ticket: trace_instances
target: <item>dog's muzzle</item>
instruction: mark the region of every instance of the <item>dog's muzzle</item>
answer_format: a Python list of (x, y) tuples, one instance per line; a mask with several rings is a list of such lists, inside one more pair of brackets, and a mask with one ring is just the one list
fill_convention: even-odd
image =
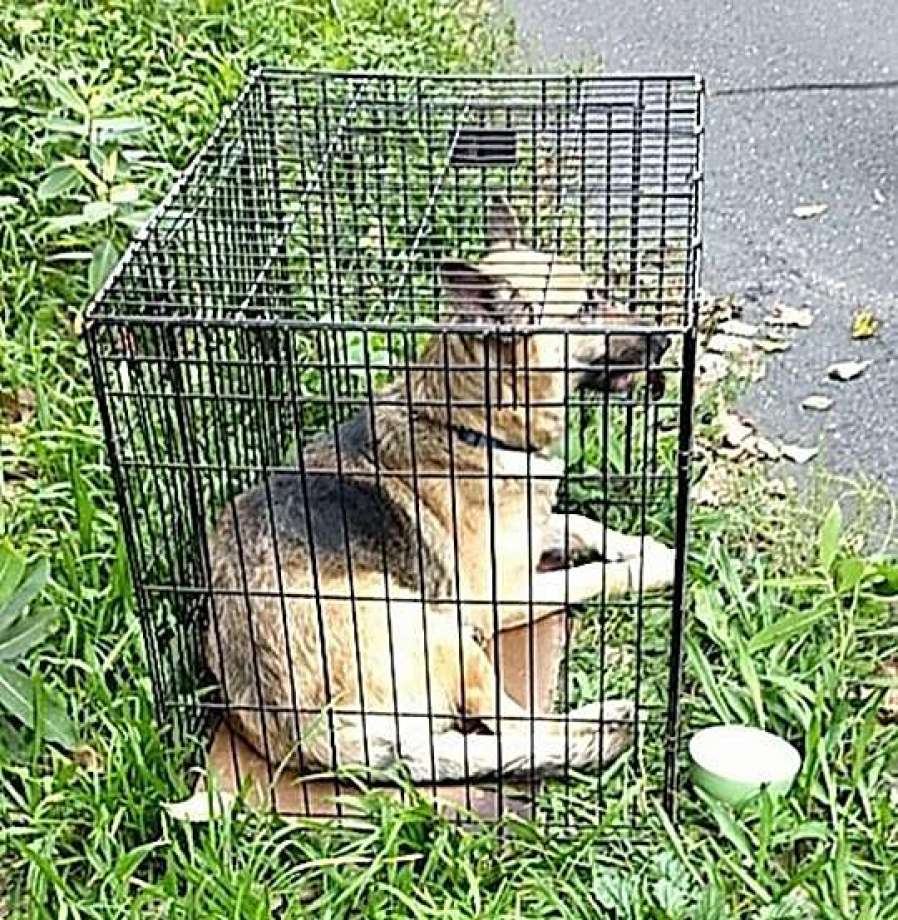
[(580, 387), (596, 391), (618, 393), (631, 391), (635, 383), (644, 375), (646, 384), (649, 388), (652, 398), (659, 399), (663, 397), (665, 389), (665, 371), (659, 366), (662, 358), (670, 346), (671, 342), (670, 336), (662, 332), (646, 332), (644, 347), (628, 350), (614, 357), (605, 356), (591, 363), (583, 374), (579, 382)]

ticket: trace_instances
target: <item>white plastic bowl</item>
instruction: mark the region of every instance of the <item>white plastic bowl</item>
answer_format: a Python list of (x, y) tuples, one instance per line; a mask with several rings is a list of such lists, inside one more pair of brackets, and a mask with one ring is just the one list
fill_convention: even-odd
[(734, 804), (742, 803), (765, 789), (773, 795), (783, 795), (788, 792), (801, 766), (801, 756), (796, 748), (778, 736), (755, 727), (736, 725), (721, 725), (701, 730), (690, 739), (689, 746), (693, 781), (714, 798)]

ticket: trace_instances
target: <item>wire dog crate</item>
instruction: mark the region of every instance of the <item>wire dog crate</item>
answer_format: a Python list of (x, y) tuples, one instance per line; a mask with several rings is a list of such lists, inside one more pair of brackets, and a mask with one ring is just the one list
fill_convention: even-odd
[(176, 746), (205, 745), (234, 786), (251, 773), (279, 810), (313, 816), (342, 815), (345, 803), (333, 797), (355, 776), (386, 787), (402, 777), (457, 803), (459, 815), (489, 799), (496, 815), (513, 807), (551, 823), (596, 821), (625, 800), (633, 809), (656, 795), (674, 809), (677, 774), (688, 476), (700, 242), (702, 84), (694, 77), (449, 77), (303, 74), (270, 68), (256, 70), (209, 140), (134, 241), (94, 302), (85, 332), (119, 501), (157, 713)]

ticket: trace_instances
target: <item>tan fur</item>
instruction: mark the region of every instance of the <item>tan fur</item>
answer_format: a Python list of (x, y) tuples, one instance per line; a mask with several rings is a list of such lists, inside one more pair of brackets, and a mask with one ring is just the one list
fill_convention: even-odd
[[(559, 325), (576, 332), (588, 282), (575, 264), (520, 247), (507, 207), (494, 206), (492, 247), (473, 274), (444, 272), (447, 298), (466, 322), (489, 322), (475, 287), (488, 281), (493, 312), (499, 304), (505, 322), (532, 321), (532, 331), (513, 342), (461, 332), (431, 339), (419, 363), (438, 369), (417, 369), (374, 398), (373, 425), (378, 464), (368, 451), (340, 456), (342, 479), (378, 487), (420, 534), (421, 570), (413, 559), (410, 580), (386, 573), (368, 554), (361, 563), (339, 552), (311, 554), (305, 541), (277, 531), (257, 490), (238, 497), (224, 510), (210, 540), (214, 601), (206, 645), (208, 662), (220, 680), (234, 725), (272, 763), (294, 757), (305, 770), (362, 764), (385, 768), (402, 760), (416, 780), (440, 780), (519, 772), (555, 773), (566, 766), (587, 768), (615, 756), (628, 745), (632, 706), (623, 700), (594, 704), (555, 722), (539, 722), (533, 743), (527, 713), (496, 686), (495, 671), (481, 644), (495, 632), (602, 594), (622, 594), (637, 584), (662, 588), (673, 579), (673, 553), (653, 541), (619, 535), (582, 516), (552, 513), (563, 465), (543, 454), (470, 446), (452, 428), (487, 431), (508, 444), (545, 449), (557, 442), (564, 430), (564, 402), (572, 386), (560, 369), (597, 360), (604, 349), (604, 336), (572, 334), (567, 338), (539, 331)], [(605, 559), (550, 572), (535, 571), (542, 552), (553, 551), (570, 560), (578, 551), (605, 549)], [(337, 470), (333, 439), (307, 447), (302, 459), (305, 470)], [(474, 719), (494, 734), (464, 735), (460, 730)], [(485, 360), (494, 370), (488, 377), (479, 368)], [(411, 406), (396, 405), (411, 391)], [(638, 337), (619, 346), (639, 347)]]

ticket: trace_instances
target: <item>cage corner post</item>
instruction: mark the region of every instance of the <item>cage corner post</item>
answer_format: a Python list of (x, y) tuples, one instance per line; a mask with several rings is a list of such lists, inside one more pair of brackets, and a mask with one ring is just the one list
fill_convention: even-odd
[(665, 757), (663, 805), (672, 822), (676, 823), (678, 816), (679, 761), (684, 667), (684, 644), (687, 616), (687, 576), (689, 521), (689, 492), (693, 446), (694, 411), (698, 345), (701, 270), (703, 245), (702, 224), (705, 107), (705, 82), (699, 74), (692, 77), (692, 90), (695, 102), (692, 130), (694, 139), (686, 224), (689, 249), (684, 268), (688, 313), (684, 315), (685, 327), (682, 358), (679, 438), (676, 467), (677, 491), (675, 526), (675, 544), (677, 555), (672, 614), (667, 718), (665, 728)]
[[(140, 562), (141, 558), (136, 540), (135, 514), (126, 482), (125, 466), (110, 393), (112, 389), (106, 375), (113, 357), (108, 349), (114, 328), (97, 315), (89, 315), (82, 332), (102, 428), (106, 455), (121, 519), (119, 523), (121, 538), (124, 544), (128, 563), (127, 570), (139, 622), (144, 652), (150, 676), (153, 710), (158, 723), (165, 723), (163, 680), (155, 634), (151, 628), (148, 614), (151, 604), (143, 586), (143, 575)], [(108, 285), (102, 293), (107, 297)]]

